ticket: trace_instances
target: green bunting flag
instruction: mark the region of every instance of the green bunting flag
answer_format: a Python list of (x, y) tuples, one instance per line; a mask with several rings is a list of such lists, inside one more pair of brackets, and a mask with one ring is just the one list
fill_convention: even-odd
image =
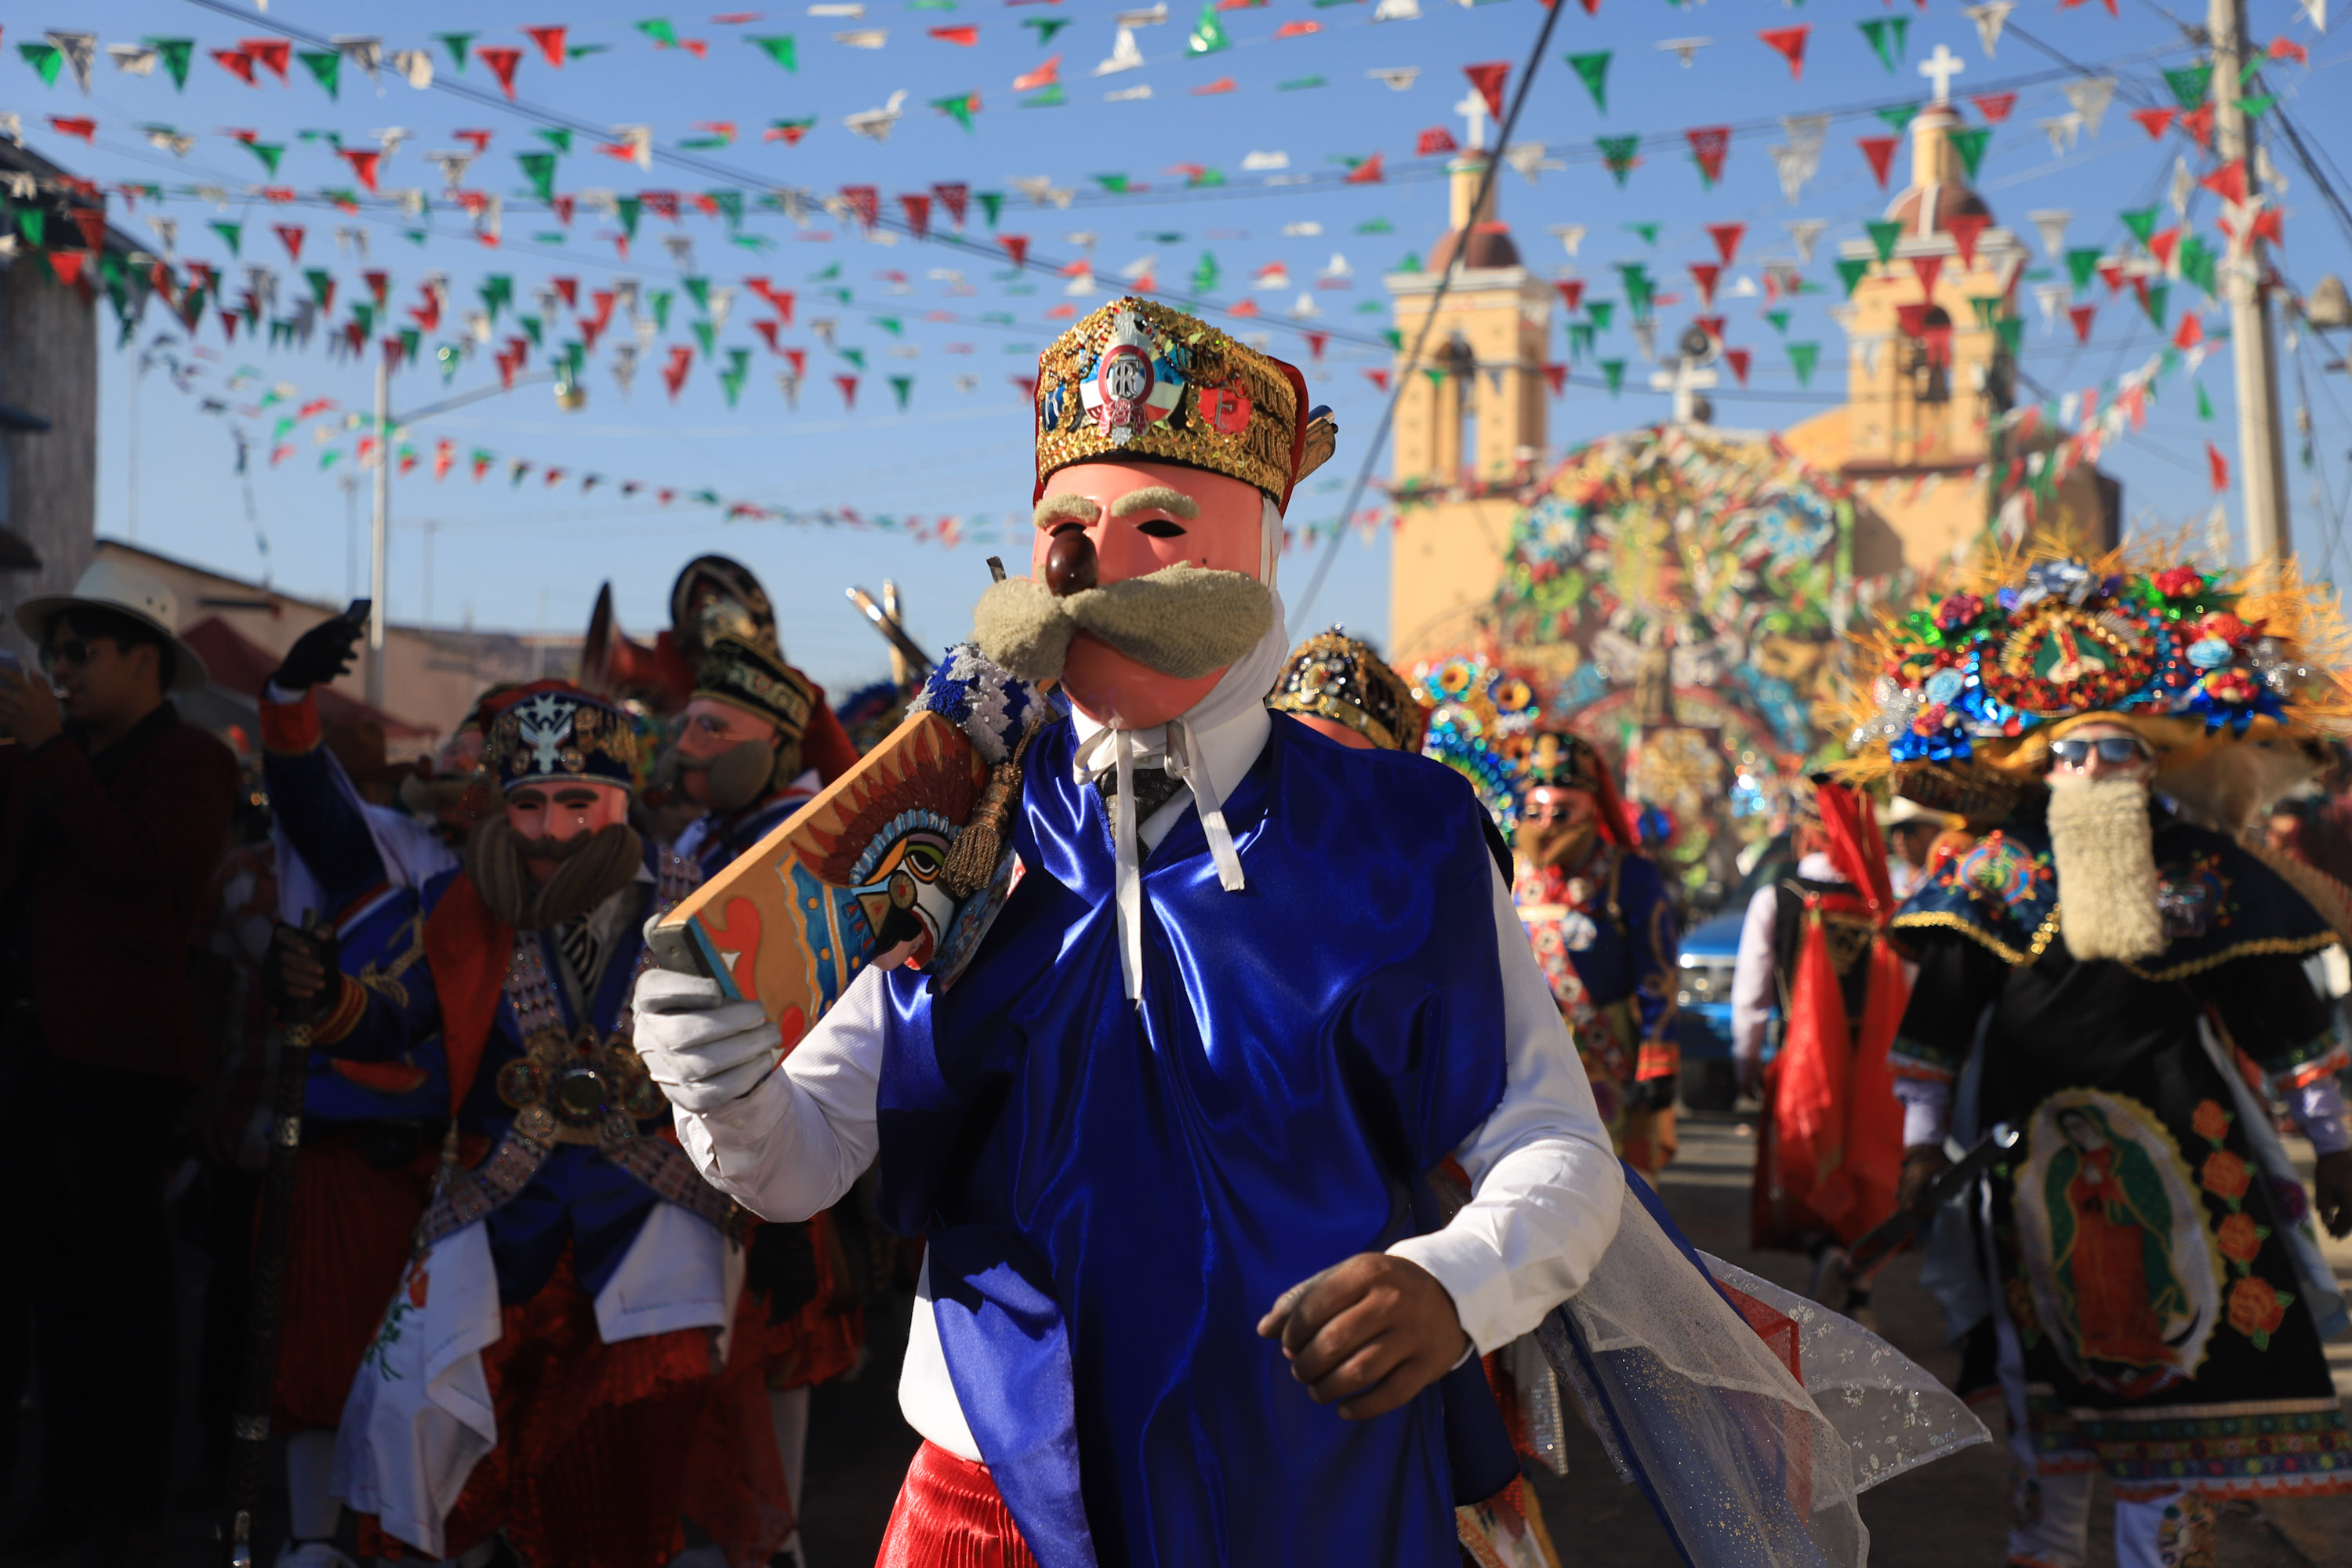
[(1947, 139), (1960, 158), (1966, 175), (1972, 181), (1976, 176), (1991, 134), (1991, 127), (1980, 126), (1949, 131)]
[(1196, 264), (1191, 278), (1191, 291), (1196, 295), (1205, 295), (1215, 291), (1221, 277), (1221, 268), (1213, 253), (1204, 251)]
[(1868, 220), (1865, 226), (1878, 260), (1882, 263), (1889, 262), (1904, 227), (1904, 221), (1897, 219)]
[(1360, 235), (1383, 235), (1394, 233), (1394, 226), (1384, 217), (1376, 217), (1356, 226), (1354, 232)]
[(332, 50), (299, 51), (298, 58), (327, 93), (331, 100), (339, 100), (339, 73), (342, 57), (340, 51)]
[(551, 201), (553, 197), (553, 182), (557, 161), (556, 155), (550, 153), (526, 153), (516, 155), (536, 195), (541, 201)]
[(1034, 17), (1024, 19), (1022, 25), (1034, 30), (1037, 33), (1036, 47), (1041, 48), (1047, 47), (1059, 31), (1070, 25), (1071, 17)]
[(2158, 207), (2151, 206), (2146, 208), (2123, 212), (2119, 216), (2126, 226), (2144, 247), (2149, 243), (2160, 211)]
[(1766, 311), (1764, 319), (1779, 332), (1784, 335), (1791, 319), (1791, 312), (1785, 310)]
[(866, 360), (865, 352), (861, 347), (842, 347), (837, 350), (839, 356), (847, 361), (859, 370), (864, 371), (866, 367)]
[(60, 72), (64, 60), (63, 53), (54, 46), (44, 42), (20, 43), (20, 54), (38, 73), (47, 86), (54, 87)]
[(1871, 263), (1864, 258), (1841, 258), (1835, 261), (1836, 268), (1844, 287), (1846, 297), (1851, 298), (1859, 283), (1868, 273)]
[(2168, 285), (2158, 284), (2147, 288), (2144, 301), (2147, 314), (2151, 322), (2160, 330), (2165, 326), (2168, 291)]
[(1108, 194), (1121, 195), (1128, 193), (1129, 185), (1129, 176), (1122, 173), (1098, 174), (1092, 176)]
[(1971, 296), (1969, 300), (1973, 313), (1975, 323), (1979, 329), (1989, 329), (1993, 326), (2000, 302), (1999, 296)]
[(2246, 97), (2241, 100), (2240, 106), (2242, 112), (2250, 118), (2256, 118), (2275, 103), (2276, 94), (2265, 94)]
[(790, 72), (797, 72), (795, 39), (792, 35), (750, 37), (747, 41), (761, 48), (774, 63)]
[(628, 239), (635, 240), (642, 212), (642, 198), (633, 195), (622, 195), (615, 198), (616, 215)]
[(264, 143), (257, 142), (240, 143), (263, 163), (270, 176), (275, 177), (285, 149), (283, 144)]
[(1908, 17), (1897, 16), (1865, 20), (1858, 25), (1884, 66), (1890, 74), (1896, 72), (1898, 60), (1906, 51)]
[(647, 298), (655, 317), (657, 331), (666, 332), (668, 316), (676, 297), (675, 291), (663, 289), (648, 290)]
[(208, 226), (220, 236), (228, 247), (232, 258), (241, 258), (241, 244), (242, 224), (222, 221), (214, 221)]
[(449, 32), (431, 35), (443, 44), (451, 57), (456, 71), (463, 73), (467, 64), (470, 43), (479, 35), (475, 32)]
[(635, 29), (651, 38), (658, 47), (674, 47), (678, 46), (678, 38), (671, 23), (666, 18), (656, 17), (638, 21), (635, 25)]
[(1587, 300), (1586, 312), (1596, 331), (1604, 331), (1611, 330), (1613, 320), (1614, 301), (1607, 300)]
[(1568, 328), (1569, 345), (1571, 359), (1580, 359), (1592, 351), (1595, 328), (1588, 323), (1570, 323)]
[(1800, 386), (1809, 386), (1818, 361), (1820, 346), (1817, 342), (1806, 342), (1787, 344), (1787, 351)]
[(2197, 397), (2197, 414), (2200, 420), (2210, 421), (2215, 417), (2213, 407), (2206, 390), (2200, 380), (2195, 384)]
[(1622, 359), (1599, 362), (1599, 367), (1602, 373), (1607, 389), (1612, 397), (1618, 395), (1622, 387), (1627, 362)]
[(161, 61), (172, 78), (177, 90), (184, 90), (195, 43), (193, 38), (166, 38), (150, 37), (141, 39), (143, 44), (155, 49)]
[(362, 338), (372, 335), (376, 315), (377, 308), (372, 300), (355, 300), (351, 303), (351, 311), (353, 323), (357, 326)]
[(903, 336), (904, 323), (901, 318), (887, 316), (874, 317), (873, 324), (895, 337)]
[(2218, 292), (2217, 255), (2199, 236), (2191, 235), (2183, 238), (2177, 254), (2178, 264), (2182, 277), (2194, 283), (2210, 298)]
[(478, 293), (490, 321), (495, 323), (501, 308), (510, 304), (512, 297), (512, 278), (508, 275), (488, 275), (479, 287)]
[(1218, 14), (1217, 0), (1204, 0), (1200, 16), (1187, 39), (1186, 47), (1187, 53), (1197, 56), (1222, 51), (1231, 47), (1231, 40)]
[(1582, 81), (1599, 110), (1605, 115), (1607, 107), (1606, 97), (1607, 73), (1613, 53), (1606, 50), (1591, 53), (1568, 55), (1565, 59)]
[(543, 321), (540, 316), (519, 314), (516, 319), (519, 327), (535, 348), (542, 345)]
[(1640, 136), (1597, 138), (1597, 145), (1602, 155), (1606, 166), (1621, 189), (1625, 185), (1628, 174), (1636, 165)]
[(980, 96), (977, 91), (954, 94), (927, 101), (934, 110), (953, 119), (969, 133), (973, 132), (972, 114), (980, 106)]
[(973, 197), (982, 206), (986, 223), (992, 232), (997, 226), (1004, 196), (1002, 192), (973, 192)]
[(706, 321), (698, 320), (690, 323), (690, 329), (703, 354), (708, 358), (714, 351), (715, 332), (711, 323)]
[(2095, 248), (2068, 249), (2065, 259), (2073, 289), (2078, 292), (2087, 286), (2105, 257), (2101, 250)]
[(1066, 92), (1062, 85), (1057, 82), (1049, 84), (1034, 94), (1020, 100), (1020, 106), (1025, 108), (1064, 106), (1067, 101)]
[(743, 195), (741, 191), (730, 188), (724, 188), (705, 193), (728, 224), (730, 229), (740, 227), (743, 215)]
[(561, 154), (569, 154), (572, 147), (572, 132), (567, 128), (540, 129), (536, 133), (551, 146)]
[(2024, 322), (2021, 317), (2009, 316), (1997, 321), (1992, 324), (1998, 339), (2003, 349), (2012, 359), (2021, 352)]
[(1327, 79), (1320, 74), (1285, 80), (1277, 83), (1277, 90), (1286, 91), (1317, 89), (1328, 86)]
[(38, 209), (28, 206), (19, 206), (16, 210), (19, 230), (22, 236), (32, 247), (38, 248), (43, 246), (46, 227), (46, 215)]
[(1917, 103), (1881, 108), (1875, 111), (1877, 117), (1898, 135), (1903, 133), (1911, 121), (1923, 106)]
[(315, 301), (321, 310), (331, 310), (335, 289), (335, 281), (331, 272), (323, 268), (310, 268), (304, 271), (305, 279), (312, 291)]
[(708, 312), (709, 282), (706, 277), (689, 276), (682, 279), (682, 285), (698, 310)]
[(914, 379), (910, 376), (893, 376), (888, 378), (898, 410), (904, 412), (908, 407)]
[(2164, 77), (2182, 111), (2194, 111), (2208, 97), (2213, 67), (2210, 61), (2201, 65), (2163, 70)]
[(1654, 222), (1628, 223), (1623, 226), (1626, 230), (1641, 237), (1648, 245), (1654, 247), (1662, 225)]

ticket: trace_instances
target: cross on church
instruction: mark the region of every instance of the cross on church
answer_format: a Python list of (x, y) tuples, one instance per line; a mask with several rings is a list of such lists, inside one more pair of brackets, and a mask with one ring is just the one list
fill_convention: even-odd
[(1917, 72), (1935, 80), (1934, 104), (1944, 105), (1950, 101), (1949, 86), (1951, 78), (1965, 71), (1965, 61), (1951, 53), (1946, 45), (1938, 43), (1931, 56), (1917, 66)]
[(1699, 423), (1699, 392), (1719, 384), (1717, 373), (1703, 367), (1698, 360), (1687, 354), (1678, 356), (1671, 372), (1661, 369), (1651, 375), (1650, 384), (1654, 390), (1671, 391), (1675, 397), (1673, 422), (1682, 425)]
[(1482, 151), (1484, 143), (1484, 128), (1490, 115), (1484, 95), (1474, 86), (1454, 108), (1454, 111), (1465, 117), (1465, 151)]

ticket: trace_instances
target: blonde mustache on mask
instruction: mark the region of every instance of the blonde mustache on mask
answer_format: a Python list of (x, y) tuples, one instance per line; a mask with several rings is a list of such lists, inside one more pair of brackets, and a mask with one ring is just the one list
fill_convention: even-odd
[(2147, 959), (2160, 953), (2167, 944), (2161, 915), (2147, 784), (2128, 777), (2092, 778), (2063, 775), (2051, 780), (2047, 817), (2057, 879), (2062, 935), (2077, 961)]
[(975, 637), (983, 655), (1019, 679), (1039, 682), (1061, 678), (1071, 638), (1082, 631), (1156, 671), (1181, 680), (1201, 678), (1233, 664), (1252, 651), (1274, 622), (1273, 590), (1247, 574), (1178, 563), (1144, 575), (1057, 596), (1041, 581), (1010, 578), (985, 590), (975, 612)]

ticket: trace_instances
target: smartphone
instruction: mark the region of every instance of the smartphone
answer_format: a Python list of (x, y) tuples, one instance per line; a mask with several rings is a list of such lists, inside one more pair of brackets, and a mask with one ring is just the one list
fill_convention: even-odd
[(373, 600), (365, 598), (352, 600), (342, 616), (346, 621), (358, 626), (367, 626), (372, 616)]

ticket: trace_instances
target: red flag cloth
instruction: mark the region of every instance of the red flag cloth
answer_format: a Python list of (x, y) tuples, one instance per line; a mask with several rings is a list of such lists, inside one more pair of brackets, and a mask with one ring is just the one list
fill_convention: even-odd
[(2194, 312), (2184, 314), (2172, 340), (2175, 348), (2185, 351), (2204, 342), (2204, 334), (2200, 320)]
[(1390, 371), (1383, 369), (1367, 369), (1363, 373), (1383, 395), (1390, 390)]
[(854, 411), (855, 398), (859, 380), (858, 376), (848, 374), (836, 374), (834, 379), (844, 398), (845, 409)]
[(1029, 242), (1029, 237), (1023, 235), (999, 235), (999, 243), (1016, 268), (1024, 267)]
[(1730, 129), (1727, 125), (1689, 129), (1685, 134), (1695, 158), (1706, 183), (1711, 185), (1720, 178), (1728, 146)]
[(932, 199), (929, 195), (907, 194), (898, 196), (909, 228), (918, 240), (927, 239), (930, 208)]
[(1732, 266), (1746, 226), (1744, 223), (1725, 223), (1706, 226), (1706, 231), (1716, 245), (1722, 266)]
[(1504, 116), (1503, 92), (1510, 67), (1507, 60), (1465, 66), (1463, 72), (1485, 100), (1490, 116), (1499, 122)]
[(1987, 122), (1998, 124), (2006, 121), (2013, 110), (2019, 95), (2013, 91), (1976, 95), (1969, 100)]
[[(106, 221), (103, 208), (96, 206), (76, 206), (68, 209), (87, 248), (100, 252), (105, 247)], [(297, 247), (300, 230), (297, 230)]]
[(1349, 184), (1368, 184), (1380, 183), (1383, 180), (1382, 153), (1376, 153), (1348, 174), (1343, 183)]
[(560, 26), (527, 26), (523, 29), (539, 46), (551, 67), (560, 68), (565, 63), (567, 27)]
[(1759, 31), (1758, 37), (1784, 57), (1790, 67), (1793, 79), (1801, 79), (1804, 59), (1806, 42), (1810, 30), (1808, 25)]
[(963, 226), (969, 197), (969, 186), (961, 183), (944, 183), (932, 184), (931, 194), (949, 213), (951, 219), (960, 230)]
[(932, 27), (929, 29), (929, 36), (935, 39), (968, 47), (977, 47), (979, 29), (976, 24)]
[(252, 57), (242, 51), (228, 49), (214, 49), (208, 52), (214, 59), (249, 86), (257, 85)]
[(1318, 364), (1322, 362), (1329, 336), (1328, 332), (1310, 332), (1304, 334), (1309, 346), (1312, 361)]
[(286, 39), (271, 38), (247, 38), (238, 40), (237, 50), (275, 75), (283, 82), (287, 80), (291, 56), (291, 42)]
[(1964, 268), (1973, 268), (1977, 242), (1992, 220), (1986, 214), (1963, 214), (1955, 216), (1946, 222), (1945, 226), (1954, 238)]
[(1722, 268), (1715, 264), (1690, 264), (1688, 270), (1698, 289), (1704, 305), (1712, 307), (1716, 289)]
[(1751, 356), (1750, 351), (1744, 348), (1726, 348), (1723, 356), (1732, 370), (1738, 384), (1744, 387), (1748, 383)]
[(370, 193), (378, 192), (377, 177), (378, 164), (383, 154), (378, 151), (357, 149), (341, 149), (338, 153), (350, 163), (354, 175)]
[(1911, 258), (1911, 263), (1925, 294), (1931, 297), (1941, 270), (1943, 257), (1931, 255)]
[(2230, 469), (2228, 458), (2210, 441), (2205, 445), (2212, 487), (2215, 491), (2221, 492), (2228, 490), (2230, 479)]
[(1570, 368), (1564, 363), (1547, 363), (1540, 367), (1553, 395), (1563, 395)]
[(487, 64), (499, 83), (506, 96), (511, 100), (514, 97), (514, 77), (523, 53), (519, 48), (485, 47), (477, 48), (476, 55)]
[(2194, 110), (2179, 117), (2178, 124), (2189, 132), (2200, 148), (2208, 152), (2211, 151), (2215, 128), (2215, 107), (2210, 100)]
[[(1895, 906), (1880, 836), (1869, 801), (1837, 784), (1816, 786), (1831, 861), (1853, 891), (1808, 894), (1784, 1041), (1767, 1075), (1766, 1112), (1759, 1138), (1753, 1213), (1754, 1246), (1788, 1247), (1824, 1230), (1848, 1245), (1893, 1215), (1901, 1163), (1902, 1113), (1894, 1093), (1889, 1054), (1909, 992), (1901, 960), (1886, 939)], [(1869, 949), (1853, 962), (1867, 963), (1861, 1018), (1850, 1019), (1826, 929), (1831, 918), (1874, 927)]]
[(291, 259), (299, 263), (306, 231), (302, 226), (273, 226), (273, 232), (287, 250)]
[(2236, 160), (2219, 167), (2198, 181), (2199, 185), (2212, 192), (2231, 205), (2242, 205), (2248, 196), (2245, 166), (2242, 160)]
[(86, 117), (49, 116), (49, 121), (53, 129), (60, 134), (78, 138), (94, 145), (94, 136), (97, 126), (96, 120)]
[[(72, 287), (80, 280), (84, 266), (90, 255), (89, 251), (76, 249), (58, 249), (46, 252), (52, 273), (61, 285)], [(228, 337), (233, 342), (235, 314), (223, 311), (222, 316)]]
[(1581, 279), (1556, 279), (1554, 286), (1560, 295), (1567, 310), (1573, 312), (1580, 308), (1580, 300), (1587, 282)]
[(1425, 129), (1419, 133), (1416, 144), (1415, 156), (1423, 157), (1448, 154), (1458, 151), (1458, 145), (1448, 131), (1442, 127)]
[(1893, 156), (1897, 144), (1895, 137), (1868, 137), (1857, 139), (1857, 145), (1864, 153), (1881, 189), (1887, 188)]
[(469, 1092), (499, 1008), (514, 942), (512, 928), (492, 913), (466, 872), (460, 871), (425, 921), (423, 941), (439, 998), (453, 1115)]
[(2130, 118), (2142, 126), (2151, 140), (2161, 138), (2180, 112), (2174, 107), (2156, 107), (2131, 111)]

